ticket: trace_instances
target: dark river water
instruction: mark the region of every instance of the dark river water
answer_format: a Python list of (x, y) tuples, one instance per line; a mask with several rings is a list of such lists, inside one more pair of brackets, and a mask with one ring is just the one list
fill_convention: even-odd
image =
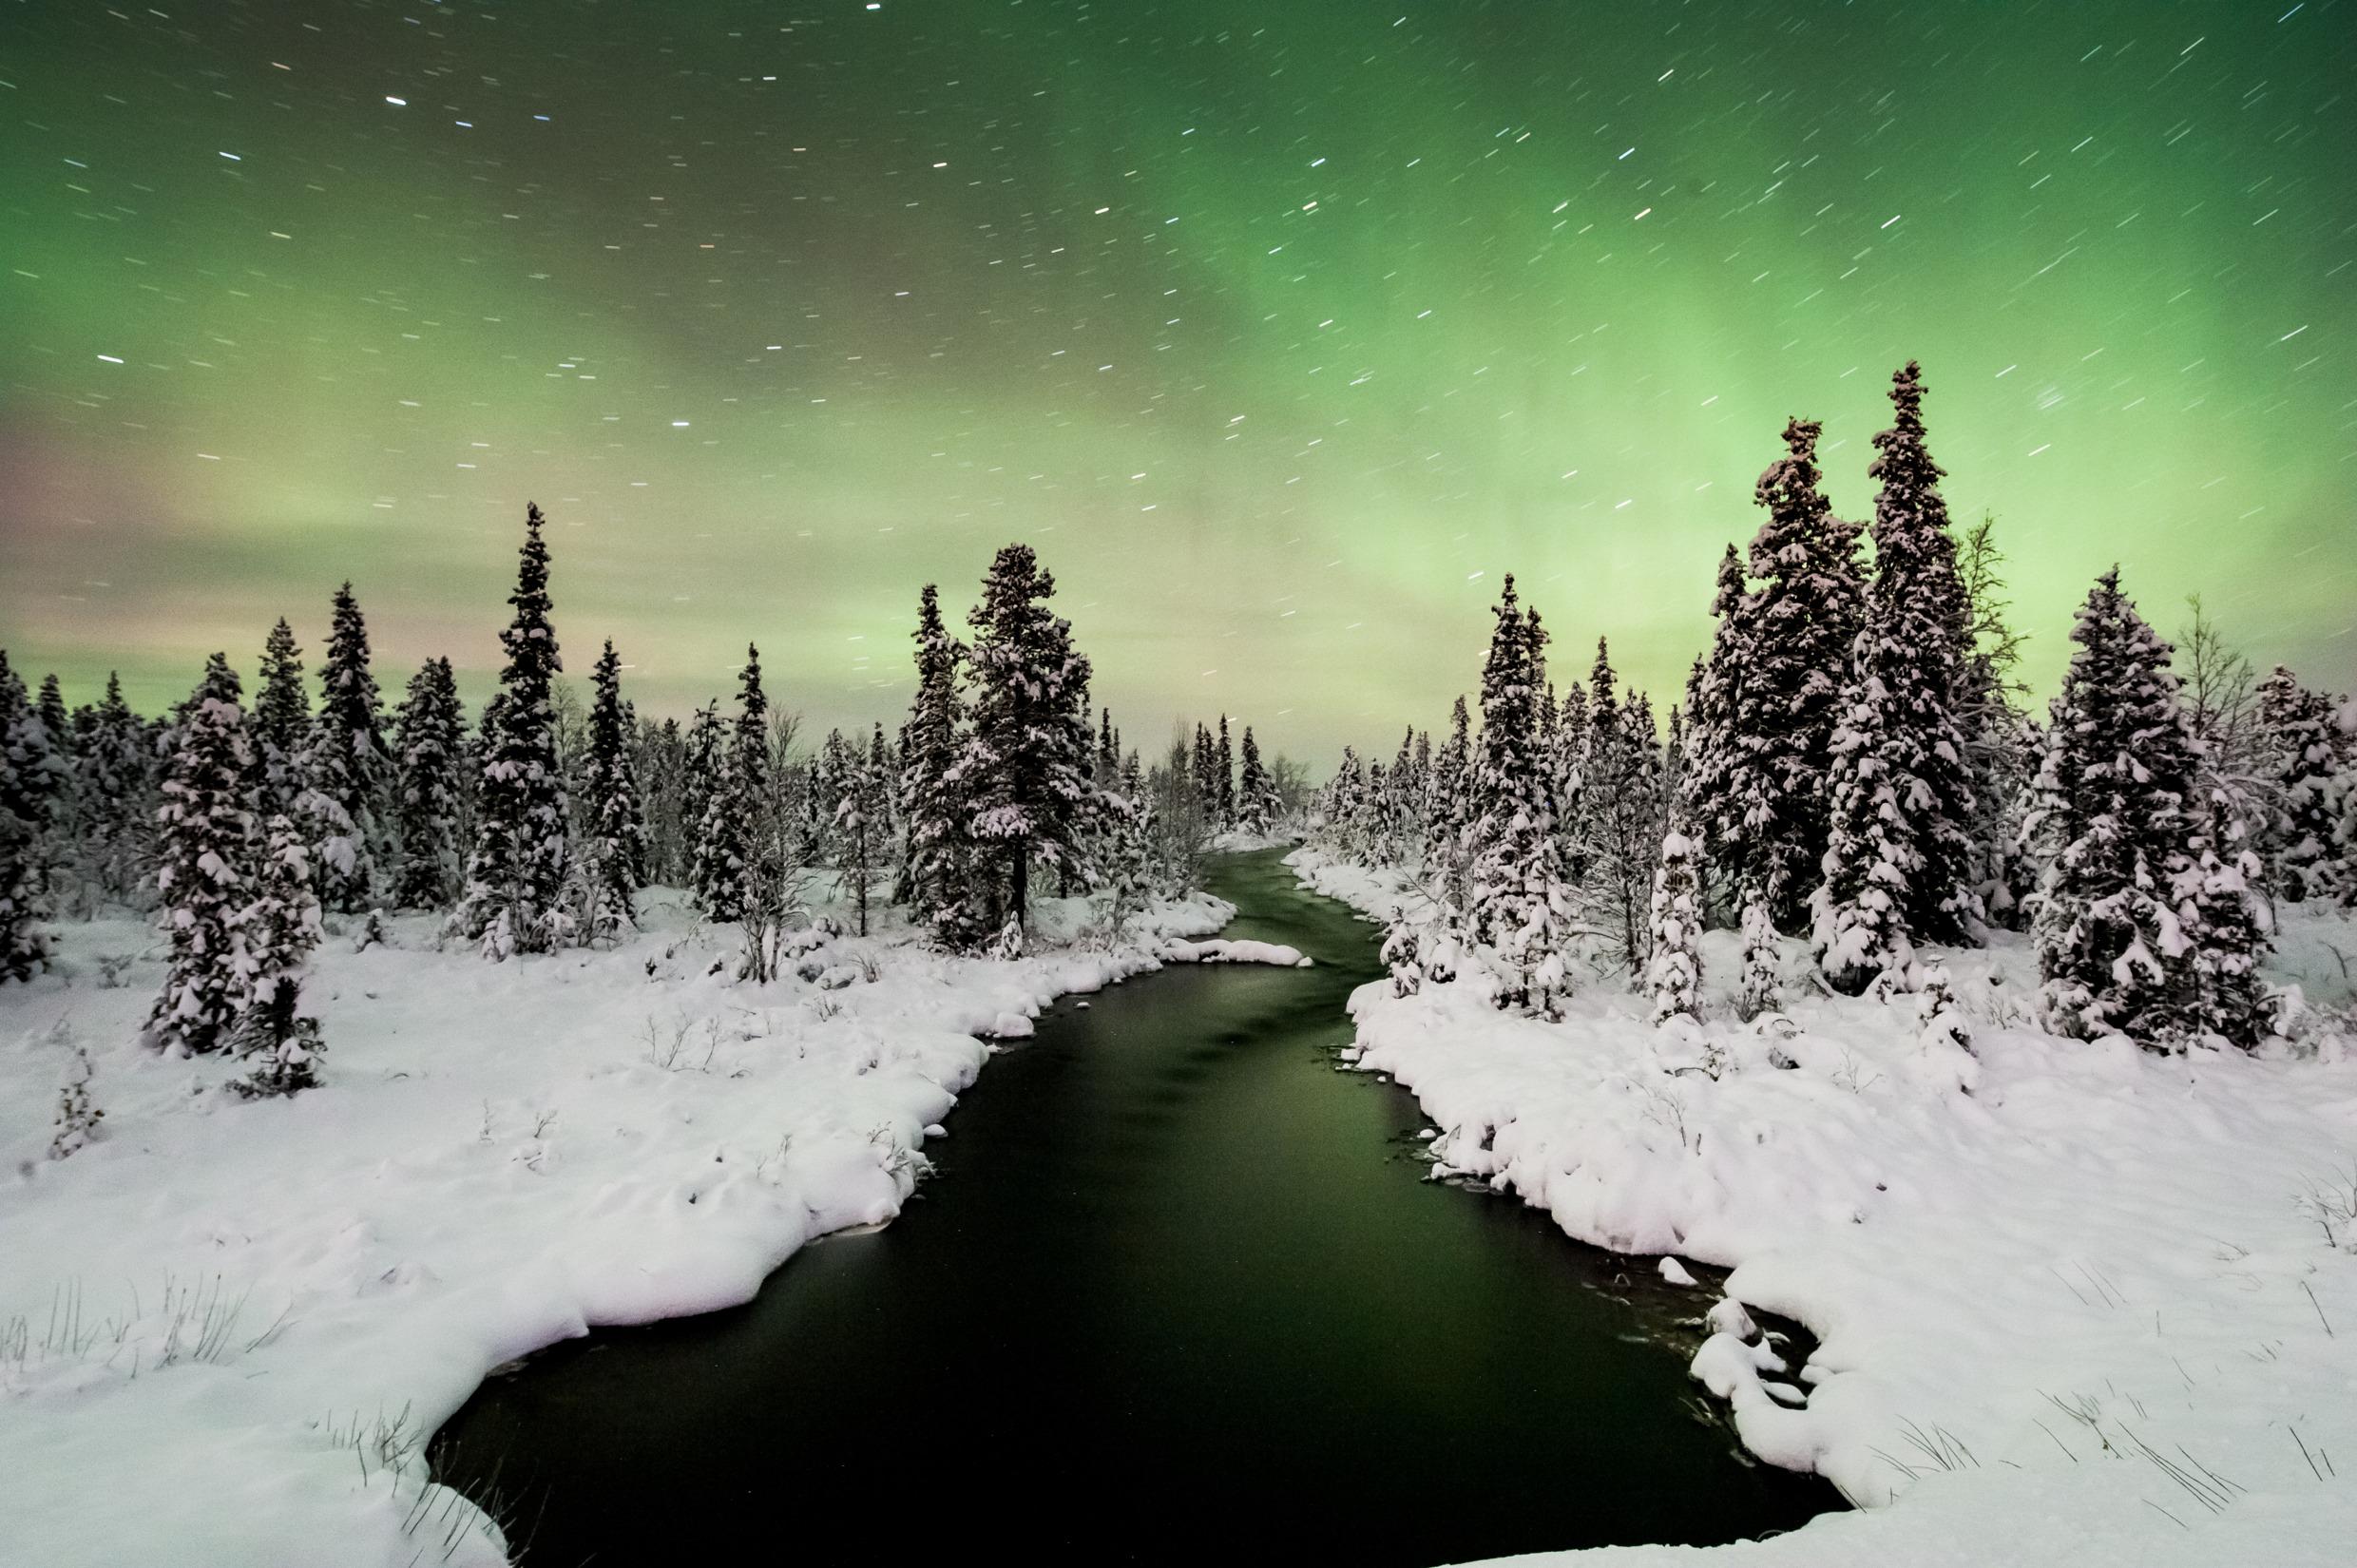
[(1379, 973), (1373, 929), (1338, 904), (1299, 891), (1274, 851), (1219, 859), (1211, 885), (1241, 911), (1226, 934), (1293, 944), (1317, 967), (1178, 966), (1052, 1009), (1030, 1040), (991, 1062), (928, 1151), (938, 1170), (889, 1229), (807, 1247), (741, 1309), (568, 1342), (488, 1383), (435, 1439), (436, 1476), (507, 1518), (530, 1568), (725, 1561), (887, 1564), (921, 1557), (1046, 1563), (1298, 1561), (1414, 1565), (1592, 1543), (1715, 1542), (1790, 1528), (1840, 1502), (1824, 1483), (1745, 1463), (1684, 1374), (1707, 1292), (1659, 1287), (1649, 1264), (1581, 1248), (1520, 1202), (1425, 1181), (1415, 1101), (1396, 1086), (1334, 1069), (1350, 990)]

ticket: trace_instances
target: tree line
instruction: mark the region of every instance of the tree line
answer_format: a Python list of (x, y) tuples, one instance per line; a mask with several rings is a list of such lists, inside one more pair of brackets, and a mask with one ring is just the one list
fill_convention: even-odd
[(1559, 697), (1547, 675), (1548, 630), (1506, 577), (1473, 712), (1459, 698), (1444, 742), (1410, 728), (1388, 768), (1346, 751), (1313, 814), (1313, 835), (1331, 853), (1414, 873), (1384, 948), (1398, 989), (1475, 974), (1499, 1006), (1553, 1018), (1585, 968), (1617, 969), (1654, 999), (1656, 1022), (1701, 1016), (1699, 932), (1717, 926), (1743, 933), (1736, 1009), (1747, 1020), (1783, 1005), (1779, 937), (1808, 939), (1812, 985), (1846, 995), (1945, 988), (1923, 947), (1981, 945), (1993, 927), (2028, 928), (2038, 956), (2043, 1021), (2064, 1036), (2126, 1035), (2161, 1049), (2197, 1042), (2248, 1046), (2284, 1023), (2287, 1002), (2260, 980), (2278, 902), (2357, 901), (2357, 709), (2277, 668), (2262, 681), (2195, 604), (2181, 670), (2109, 570), (2078, 612), (2069, 671), (2042, 718), (2026, 709), (1990, 521), (1957, 533), (1926, 443), (1921, 369), (1911, 361), (1892, 377), (1893, 424), (1873, 437), (1874, 511), (1863, 526), (1834, 515), (1815, 459), (1820, 424), (1793, 418), (1753, 494), (1767, 517), (1744, 552), (1729, 544), (1717, 569), (1712, 642), (1660, 727), (1647, 695), (1621, 687), (1601, 639), (1586, 680)]
[(267, 634), (252, 705), (225, 653), (212, 655), (196, 688), (167, 714), (143, 718), (110, 675), (103, 700), (68, 711), (54, 675), (32, 695), (0, 651), (0, 982), (29, 980), (48, 963), (48, 921), (114, 904), (154, 910), (170, 946), (166, 977), (144, 1031), (155, 1048), (254, 1058), (247, 1093), (289, 1094), (318, 1081), (319, 1027), (298, 1004), (303, 975), (331, 916), (356, 917), (360, 946), (382, 939), (385, 910), (439, 911), (443, 937), (493, 958), (612, 943), (633, 929), (642, 888), (685, 887), (702, 917), (738, 927), (738, 974), (758, 982), (776, 977), (796, 928), (812, 923), (811, 878), (836, 877), (846, 919), (866, 935), (874, 903), (898, 904), (922, 938), (945, 949), (1011, 955), (1022, 950), (1034, 897), (1108, 891), (1097, 935), (1110, 942), (1149, 898), (1185, 892), (1217, 833), (1264, 834), (1308, 794), (1295, 767), (1264, 761), (1249, 726), (1234, 747), (1226, 716), (1146, 760), (1090, 702), (1091, 666), (1049, 604), (1056, 585), (1025, 545), (997, 552), (961, 641), (949, 632), (933, 584), (922, 589), (914, 632), (917, 692), (897, 734), (834, 732), (805, 755), (797, 716), (771, 705), (757, 648), (749, 645), (730, 713), (709, 700), (688, 720), (642, 718), (623, 692), (623, 662), (609, 639), (595, 660), (587, 707), (562, 679), (544, 514), (528, 506), (498, 686), (470, 728), (447, 657), (427, 660), (389, 716), (372, 667), (366, 622), (349, 582), (335, 591), (314, 706), (297, 637), (283, 618)]

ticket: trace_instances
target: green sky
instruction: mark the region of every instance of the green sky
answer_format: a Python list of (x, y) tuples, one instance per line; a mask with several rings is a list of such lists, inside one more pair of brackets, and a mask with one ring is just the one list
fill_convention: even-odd
[(642, 708), (676, 712), (728, 685), (744, 642), (757, 640), (779, 698), (823, 728), (900, 711), (918, 585), (962, 606), (997, 545), (1037, 545), (1133, 741), (1222, 708), (1320, 766), (1344, 740), (1384, 747), (1472, 683), (1499, 576), (1516, 571), (1573, 663), (1604, 633), (1623, 672), (1668, 698), (1704, 636), (1716, 555), (1757, 526), (1749, 493), (1788, 413), (1821, 416), (1836, 507), (1860, 516), (1889, 371), (1919, 357), (1952, 511), (1997, 514), (2036, 683), (2058, 674), (2071, 605), (2113, 561), (2164, 630), (2194, 591), (2253, 656), (2340, 688), (2357, 681), (2356, 392), (2357, 15), (2348, 5), (1478, 5), (814, 4), (258, 4), (150, 10), (51, 1), (10, 9), (0, 57), (0, 646), (85, 697), (111, 666), (150, 708), (183, 692), (213, 647), (249, 663), (279, 613), (316, 648), (335, 582), (355, 582), (389, 687), (435, 652), (485, 689), (527, 498), (552, 515), (558, 626), (582, 674), (597, 638), (617, 640)]

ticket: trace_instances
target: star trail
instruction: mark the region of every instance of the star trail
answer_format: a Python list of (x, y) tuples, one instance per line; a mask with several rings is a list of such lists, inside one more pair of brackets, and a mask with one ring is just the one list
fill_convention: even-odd
[(1889, 372), (1918, 357), (1952, 511), (1996, 518), (2035, 686), (2060, 675), (2070, 606), (2112, 562), (2164, 629), (2193, 592), (2254, 658), (2332, 687), (2351, 682), (2357, 295), (2357, 25), (2347, 5), (1733, 6), (949, 3), (100, 5), (41, 0), (0, 23), (0, 625), (20, 667), (61, 670), (78, 702), (115, 666), (146, 709), (183, 694), (215, 646), (247, 665), (281, 612), (316, 650), (335, 583), (352, 577), (389, 670), (448, 652), (474, 698), (487, 688), (525, 500), (552, 516), (558, 624), (581, 675), (596, 638), (616, 638), (642, 710), (677, 712), (724, 688), (751, 637), (787, 700), (823, 726), (897, 713), (918, 584), (962, 607), (995, 546), (1023, 538), (1053, 567), (1101, 693), (1148, 742), (1170, 717), (1228, 710), (1305, 758), (1438, 717), (1471, 679), (1499, 577), (1515, 571), (1573, 660), (1598, 633), (1666, 706), (1703, 639), (1719, 547), (1758, 526), (1750, 490), (1788, 413), (1820, 417), (1835, 506), (1859, 517)]

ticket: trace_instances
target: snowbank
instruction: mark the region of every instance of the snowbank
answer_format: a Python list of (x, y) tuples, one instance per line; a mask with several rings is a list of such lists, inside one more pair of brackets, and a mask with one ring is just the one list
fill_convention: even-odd
[(1254, 964), (1292, 967), (1311, 967), (1313, 962), (1292, 946), (1247, 940), (1215, 940), (1198, 942), (1177, 939), (1165, 944), (1161, 954), (1165, 961), (1175, 963), (1222, 963)]
[[(1054, 996), (1095, 989), (1159, 964), (1167, 943), (1217, 930), (1232, 911), (1208, 896), (1147, 911), (1114, 952), (1053, 946), (1011, 965), (943, 958), (891, 934), (814, 943), (789, 978), (762, 988), (727, 983), (735, 928), (697, 925), (665, 892), (647, 898), (647, 931), (618, 949), (486, 965), (467, 951), (433, 951), (430, 920), (393, 921), (393, 947), (359, 951), (332, 937), (305, 996), (323, 1014), (328, 1086), (285, 1101), (240, 1102), (220, 1090), (230, 1063), (159, 1060), (131, 1043), (163, 968), (154, 931), (128, 920), (62, 927), (58, 973), (0, 993), (0, 1565), (171, 1564), (501, 1562), (500, 1543), (463, 1499), (423, 1484), (419, 1446), (493, 1367), (587, 1328), (699, 1312), (743, 1301), (797, 1247), (829, 1231), (891, 1219), (924, 1168), (920, 1145), (988, 1059), (978, 1033), (1019, 1034)], [(43, 1158), (77, 1043), (89, 1050), (104, 1123), (90, 1145), (61, 1162)], [(1039, 943), (1069, 941), (1085, 914), (1075, 903), (1044, 908)]]
[[(1919, 1026), (1912, 1001), (1809, 999), (1760, 1029), (1736, 1023), (1718, 986), (1704, 1028), (1656, 1030), (1617, 977), (1591, 981), (1559, 1025), (1504, 1017), (1455, 985), (1399, 1000), (1380, 982), (1353, 996), (1360, 1065), (1408, 1086), (1442, 1131), (1429, 1144), (1440, 1169), (1480, 1177), (1546, 1211), (1574, 1237), (1618, 1251), (1683, 1256), (1734, 1269), (1692, 1372), (1731, 1408), (1742, 1443), (1770, 1463), (1824, 1473), (1866, 1509), (1715, 1554), (1764, 1563), (2346, 1564), (2357, 1558), (2357, 1062), (2210, 1055), (2165, 1061), (2122, 1044), (2068, 1042), (2033, 1025), (2031, 955), (2012, 944), (1945, 956), (1978, 1054)], [(2284, 945), (2313, 1001), (2342, 984), (2326, 949), (2357, 946), (2357, 929), (2332, 916), (2301, 917)], [(1387, 912), (1401, 882), (1302, 851), (1291, 858), (1305, 883), (1371, 913)], [(1800, 1321), (1821, 1341), (1806, 1367), (1788, 1367), (1740, 1304)], [(1737, 969), (1730, 932), (1705, 943), (1706, 981)], [(1654, 1548), (1580, 1556), (1580, 1560), (1670, 1562), (1700, 1554)]]

